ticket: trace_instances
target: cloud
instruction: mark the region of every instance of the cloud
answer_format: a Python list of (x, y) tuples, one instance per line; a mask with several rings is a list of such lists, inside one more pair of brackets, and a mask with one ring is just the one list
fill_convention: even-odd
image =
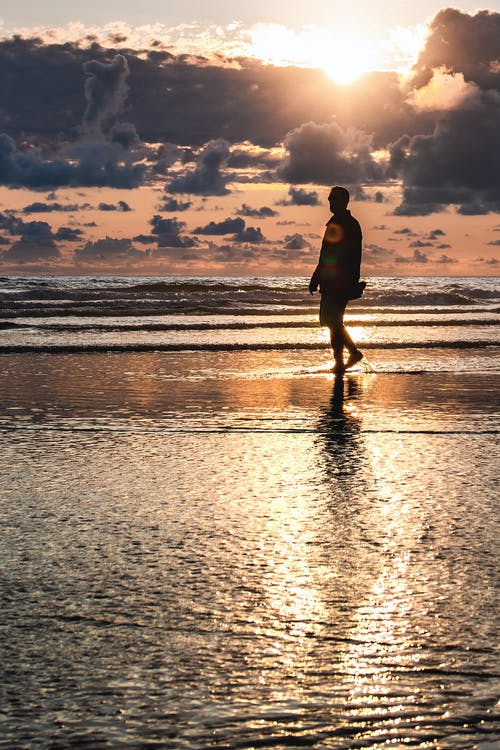
[(11, 137), (1, 132), (0, 137), (0, 184), (35, 189), (46, 189), (50, 187), (75, 186), (108, 186), (118, 188), (131, 188), (139, 186), (143, 181), (146, 167), (140, 163), (135, 163), (125, 156), (121, 147), (115, 144), (104, 143), (94, 144), (73, 144), (71, 157), (67, 160), (61, 157), (45, 161), (37, 150), (20, 151)]
[(424, 47), (420, 53), (415, 66), (413, 84), (417, 88), (426, 86), (431, 79), (435, 70), (444, 69), (452, 75), (461, 73), (465, 82), (472, 82), (482, 89), (500, 88), (500, 71), (495, 63), (499, 58), (500, 20), (500, 13), (484, 9), (471, 15), (455, 8), (445, 8), (437, 13), (430, 25), (430, 31)]
[(247, 203), (243, 203), (240, 209), (236, 210), (236, 214), (242, 216), (254, 218), (261, 218), (274, 217), (278, 215), (278, 212), (267, 206), (263, 206), (259, 208), (252, 208)]
[(83, 68), (86, 77), (84, 89), (87, 106), (83, 118), (83, 127), (85, 132), (95, 137), (101, 136), (106, 128), (110, 123), (114, 124), (114, 120), (124, 107), (128, 89), (127, 84), (129, 69), (127, 61), (123, 55), (117, 53), (111, 63), (102, 62), (94, 59), (84, 63)]
[(192, 248), (197, 243), (194, 239), (188, 236), (183, 236), (182, 233), (185, 229), (187, 223), (179, 221), (175, 218), (169, 219), (165, 219), (155, 214), (150, 221), (152, 228), (151, 233), (157, 238), (158, 248), (166, 247), (171, 248)]
[(192, 205), (192, 201), (180, 201), (173, 197), (165, 197), (160, 205), (159, 205), (157, 210), (164, 212), (182, 212), (188, 210)]
[[(130, 150), (132, 145), (139, 143), (133, 124), (116, 122), (117, 115), (124, 105), (127, 88), (128, 65), (123, 55), (115, 55), (113, 62), (109, 63), (93, 60), (83, 61), (83, 69), (87, 76), (84, 87), (87, 104), (80, 130), (83, 137), (56, 147), (53, 154), (47, 149), (47, 156), (38, 148), (24, 145), (19, 149), (12, 136), (0, 132), (0, 184), (35, 189), (57, 188), (63, 186), (107, 186), (119, 188), (133, 188), (142, 183), (146, 170), (145, 164), (141, 163), (142, 154), (138, 161)], [(47, 91), (46, 101), (42, 102), (35, 96), (39, 108), (35, 119), (39, 122), (39, 111), (50, 109), (47, 105), (53, 98), (53, 91)], [(5, 67), (6, 61), (0, 43), (0, 72)], [(45, 71), (40, 72), (41, 80)], [(70, 104), (66, 97), (66, 107)], [(24, 70), (27, 63), (23, 61)]]
[(126, 122), (122, 123), (117, 123), (113, 125), (109, 132), (109, 140), (113, 143), (119, 144), (124, 150), (129, 150), (134, 146), (139, 145), (140, 139), (135, 127), (132, 123)]
[(233, 238), (235, 242), (241, 243), (245, 242), (250, 243), (259, 243), (265, 241), (265, 238), (261, 231), (262, 229), (249, 226), (242, 229), (235, 234)]
[(370, 243), (364, 246), (363, 251), (363, 257), (362, 259), (363, 265), (382, 265), (387, 263), (391, 258), (393, 252), (377, 244)]
[(316, 206), (320, 204), (318, 193), (313, 190), (308, 190), (291, 186), (288, 191), (290, 197), (289, 200), (284, 199), (284, 200), (278, 202), (278, 205)]
[(52, 260), (60, 257), (60, 253), (55, 242), (51, 228), (47, 222), (34, 221), (32, 222), (22, 222), (20, 228), (22, 232), (21, 238), (13, 243), (11, 247), (2, 253), (2, 262), (21, 264)]
[(407, 216), (428, 215), (453, 203), (461, 215), (482, 215), (500, 210), (500, 189), (498, 182), (500, 159), (498, 145), (498, 122), (500, 118), (500, 13), (481, 11), (471, 15), (451, 7), (439, 12), (431, 23), (430, 34), (416, 64), (410, 95), (414, 100), (428, 101), (432, 86), (436, 87), (434, 105), (447, 111), (438, 112), (431, 131), (402, 136), (390, 145), (392, 175), (403, 180), (403, 200), (393, 213)]
[(444, 236), (445, 236), (446, 233), (442, 230), (438, 228), (432, 230), (426, 235), (428, 239), (433, 240), (437, 239), (437, 237)]
[(429, 262), (429, 258), (426, 252), (417, 249), (416, 248), (411, 256), (401, 256), (399, 255), (395, 257), (395, 262), (400, 263), (412, 263), (425, 264)]
[(476, 259), (476, 262), (487, 265), (492, 266), (496, 266), (500, 264), (500, 261), (497, 257), (489, 258), (480, 257)]
[(214, 261), (221, 263), (235, 263), (246, 264), (255, 262), (260, 260), (264, 256), (260, 247), (245, 246), (245, 247), (230, 245), (224, 245), (220, 246), (212, 246)]
[(500, 240), (494, 240), (486, 243), (487, 245), (492, 246), (499, 246), (500, 244)]
[(454, 264), (458, 263), (458, 260), (449, 256), (445, 254), (443, 254), (434, 262), (441, 264)]
[(498, 183), (498, 175), (500, 171), (500, 151), (498, 147), (498, 122), (500, 118), (500, 97), (487, 94), (482, 97), (476, 107), (447, 112), (436, 126), (432, 134), (400, 138), (391, 148), (391, 161), (394, 172), (403, 179), (403, 200), (393, 213), (397, 215), (428, 215), (450, 204), (457, 204), (459, 213), (470, 215), (494, 212), (500, 210), (500, 187)]
[(57, 202), (47, 203), (37, 201), (23, 207), (22, 213), (26, 214), (37, 213), (64, 212), (76, 212), (80, 210), (85, 210), (91, 208), (90, 204), (62, 204)]
[(209, 224), (203, 227), (198, 227), (193, 230), (193, 234), (212, 235), (222, 235), (240, 232), (245, 229), (245, 221), (241, 218), (236, 218), (234, 219), (228, 218), (220, 222), (209, 221)]
[(54, 235), (55, 240), (69, 241), (71, 242), (75, 241), (79, 241), (82, 237), (83, 231), (77, 228), (73, 228), (62, 226), (57, 231)]
[(416, 236), (416, 234), (411, 228), (407, 227), (405, 227), (398, 229), (394, 230), (394, 234), (404, 235), (411, 236)]
[(222, 139), (210, 141), (198, 157), (195, 170), (176, 177), (171, 181), (168, 187), (170, 192), (204, 195), (224, 195), (230, 192), (226, 186), (229, 178), (220, 171), (226, 164), (230, 154), (229, 143)]
[(300, 250), (306, 248), (310, 248), (311, 244), (299, 233), (296, 233), (292, 235), (285, 235), (284, 240), (284, 248), (292, 250)]
[(412, 248), (433, 247), (433, 242), (429, 241), (416, 240), (409, 243), (409, 247)]
[(463, 106), (473, 105), (480, 92), (476, 84), (465, 81), (462, 73), (449, 74), (444, 68), (432, 71), (432, 77), (425, 86), (413, 90), (408, 97), (408, 102), (417, 110), (448, 110)]
[(132, 211), (132, 210), (128, 203), (122, 200), (118, 200), (117, 204), (113, 204), (104, 202), (100, 202), (96, 208), (100, 211), (115, 211), (128, 212)]
[(133, 245), (130, 239), (118, 239), (107, 237), (93, 241), (87, 241), (84, 246), (75, 250), (74, 255), (76, 263), (109, 263), (129, 261), (137, 262), (149, 256), (145, 253), (137, 250)]
[(290, 183), (306, 183), (311, 182), (324, 185), (344, 184), (352, 185), (371, 181), (382, 176), (381, 170), (371, 157), (372, 137), (361, 131), (353, 128), (345, 130), (335, 123), (323, 124), (309, 122), (288, 133), (284, 141), (284, 147), (288, 152), (279, 171), (282, 178)]

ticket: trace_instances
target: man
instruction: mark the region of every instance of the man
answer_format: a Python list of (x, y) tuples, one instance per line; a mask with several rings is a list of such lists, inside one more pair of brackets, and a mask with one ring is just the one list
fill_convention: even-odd
[[(309, 290), (312, 295), (319, 287), (321, 296), (320, 307), (320, 325), (330, 328), (330, 339), (334, 357), (334, 372), (341, 373), (361, 360), (363, 355), (353, 342), (344, 325), (343, 318), (348, 300), (361, 295), (356, 289), (359, 284), (362, 244), (362, 232), (359, 224), (347, 208), (350, 196), (347, 188), (336, 186), (331, 189), (328, 199), (332, 216), (327, 223), (318, 264), (310, 280)], [(345, 346), (350, 354), (345, 364), (343, 358), (343, 350)]]

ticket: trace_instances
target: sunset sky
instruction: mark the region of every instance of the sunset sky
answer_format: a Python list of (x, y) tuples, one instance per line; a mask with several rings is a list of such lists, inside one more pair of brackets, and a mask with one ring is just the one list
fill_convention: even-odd
[(43, 4), (21, 0), (0, 12), (0, 273), (292, 274), (309, 275), (316, 263), (324, 223), (329, 217), (327, 197), (331, 184), (349, 186), (352, 212), (361, 221), (364, 237), (364, 275), (497, 275), (500, 263), (500, 1), (479, 10), (474, 2), (450, 8), (435, 2), (335, 3), (318, 0), (300, 4), (256, 0), (252, 3), (192, 0), (177, 4), (149, 0), (139, 3), (89, 0), (80, 7), (58, 0)]

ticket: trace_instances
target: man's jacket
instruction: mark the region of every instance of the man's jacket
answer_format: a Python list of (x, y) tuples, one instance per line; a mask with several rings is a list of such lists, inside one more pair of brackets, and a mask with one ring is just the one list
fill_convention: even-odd
[(359, 281), (362, 245), (362, 232), (358, 222), (347, 209), (344, 213), (335, 215), (327, 222), (318, 264), (311, 278), (310, 289), (315, 290), (319, 287), (321, 293), (334, 294), (348, 298), (353, 286)]

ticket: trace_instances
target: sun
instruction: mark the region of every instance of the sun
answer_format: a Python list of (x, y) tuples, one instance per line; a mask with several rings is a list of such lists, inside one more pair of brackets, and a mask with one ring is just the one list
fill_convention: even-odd
[(315, 26), (311, 26), (296, 30), (277, 24), (256, 24), (249, 32), (250, 41), (246, 51), (265, 62), (277, 65), (295, 65), (321, 69), (333, 80), (340, 84), (346, 85), (353, 82), (365, 74), (376, 69), (377, 64), (376, 45), (346, 30), (338, 29), (333, 31)]
[(338, 33), (332, 45), (327, 51), (319, 50), (317, 55), (318, 65), (332, 79), (338, 83), (346, 85), (352, 83), (364, 75), (376, 69), (376, 57), (373, 48), (366, 43), (348, 34)]

